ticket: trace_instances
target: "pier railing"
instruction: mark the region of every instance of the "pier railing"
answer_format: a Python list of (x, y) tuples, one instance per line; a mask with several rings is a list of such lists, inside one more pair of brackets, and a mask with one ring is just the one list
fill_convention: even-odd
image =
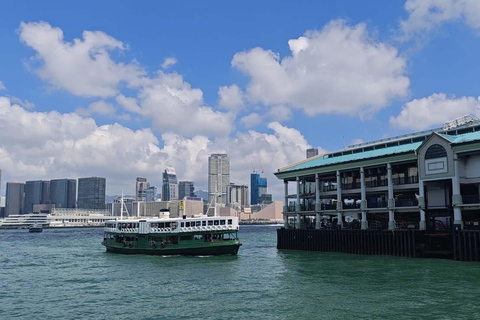
[(453, 236), (453, 256), (455, 260), (468, 261), (480, 261), (480, 230), (460, 230), (459, 225), (453, 228), (452, 238)]

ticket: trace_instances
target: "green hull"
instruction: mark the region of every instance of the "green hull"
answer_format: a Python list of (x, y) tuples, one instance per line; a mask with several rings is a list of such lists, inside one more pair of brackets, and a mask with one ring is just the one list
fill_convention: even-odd
[(164, 248), (141, 248), (117, 246), (113, 246), (105, 245), (107, 252), (126, 254), (136, 254), (159, 255), (188, 255), (192, 256), (215, 255), (236, 255), (241, 245), (240, 243), (234, 243), (232, 244), (213, 244), (195, 247), (177, 247), (174, 245), (169, 245)]

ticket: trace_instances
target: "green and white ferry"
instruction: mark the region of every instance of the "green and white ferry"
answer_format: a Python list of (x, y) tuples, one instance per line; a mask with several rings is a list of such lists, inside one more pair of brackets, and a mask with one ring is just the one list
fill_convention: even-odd
[(195, 215), (190, 217), (174, 218), (159, 217), (155, 218), (143, 218), (112, 220), (106, 221), (104, 231), (104, 239), (102, 243), (106, 248), (107, 252), (130, 254), (171, 255), (236, 255), (241, 245), (238, 238), (238, 232), (239, 228), (238, 217), (228, 216), (223, 217), (219, 216), (209, 217), (205, 215)]

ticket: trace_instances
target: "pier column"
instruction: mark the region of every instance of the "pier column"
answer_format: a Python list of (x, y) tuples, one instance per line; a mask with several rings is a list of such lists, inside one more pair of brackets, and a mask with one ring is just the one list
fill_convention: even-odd
[(316, 229), (320, 229), (321, 224), (320, 221), (320, 190), (319, 175), (317, 172), (315, 175), (315, 187), (316, 196), (315, 205), (316, 219), (316, 223), (315, 227)]
[(301, 208), (300, 203), (300, 179), (297, 175), (296, 180), (297, 187), (296, 202), (296, 214), (297, 212), (296, 219), (296, 228), (299, 229), (301, 228), (301, 220), (300, 213), (299, 213)]
[(341, 175), (340, 171), (337, 170), (336, 172), (337, 190), (337, 209), (336, 207), (337, 212), (337, 216), (338, 222), (340, 225), (341, 226), (343, 226), (343, 216), (342, 212), (343, 208), (342, 193), (341, 179)]
[(361, 229), (368, 229), (367, 212), (366, 188), (365, 183), (365, 177), (364, 168), (360, 167), (361, 187)]
[(287, 230), (288, 228), (288, 214), (287, 216), (288, 208), (288, 181), (286, 180), (284, 180), (284, 209), (283, 207), (284, 216), (283, 214), (284, 220), (284, 226)]
[(395, 204), (393, 186), (392, 171), (392, 167), (390, 163), (388, 163), (387, 166), (388, 187), (388, 200), (389, 218), (388, 229), (390, 230), (394, 230), (395, 228), (394, 210)]
[(462, 215), (462, 209), (458, 205), (463, 204), (463, 200), (460, 191), (459, 168), (459, 162), (458, 155), (454, 153), (454, 171), (455, 169), (454, 175), (452, 179), (452, 191), (453, 195), (452, 198), (452, 202), (454, 214), (454, 224), (460, 224), (462, 229), (464, 227)]
[(426, 230), (426, 226), (425, 209), (425, 203), (424, 188), (424, 184), (423, 180), (420, 180), (419, 183), (419, 197), (418, 202), (419, 200), (420, 215), (419, 230)]

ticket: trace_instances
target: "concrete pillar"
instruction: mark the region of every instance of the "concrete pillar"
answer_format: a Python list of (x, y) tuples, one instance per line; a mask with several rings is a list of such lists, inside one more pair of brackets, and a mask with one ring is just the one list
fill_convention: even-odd
[(299, 229), (300, 229), (301, 225), (300, 224), (300, 215), (299, 213), (301, 208), (300, 205), (300, 179), (297, 175), (296, 180), (297, 187), (296, 200), (296, 214), (297, 212), (296, 219), (296, 228)]
[(367, 214), (367, 205), (366, 192), (365, 177), (364, 168), (360, 167), (361, 197), (361, 212), (362, 210), (361, 217), (361, 229), (368, 229)]
[(296, 218), (296, 229), (301, 229), (301, 217), (299, 213), (297, 213)]
[(455, 169), (454, 175), (452, 179), (452, 202), (454, 214), (454, 224), (460, 224), (463, 230), (463, 226), (462, 209), (458, 205), (463, 204), (463, 200), (460, 191), (459, 167), (459, 162), (458, 155), (454, 153), (454, 171)]
[(420, 180), (419, 183), (419, 197), (418, 202), (419, 200), (420, 215), (419, 230), (426, 230), (426, 225), (425, 210), (424, 212), (425, 206), (425, 201), (424, 188), (424, 184), (423, 180)]
[(388, 163), (387, 166), (388, 187), (388, 198), (389, 218), (388, 229), (390, 230), (394, 230), (395, 228), (394, 209), (395, 205), (394, 198), (393, 185), (392, 172), (392, 168), (390, 163)]
[(337, 170), (336, 173), (337, 193), (337, 215), (338, 223), (341, 227), (342, 226), (343, 218), (342, 209), (343, 211), (342, 189), (341, 182), (341, 175), (340, 171)]
[(319, 230), (321, 225), (320, 220), (320, 205), (319, 207), (320, 201), (320, 188), (319, 177), (318, 173), (316, 174), (315, 175), (315, 185), (316, 197), (315, 204), (316, 220), (316, 224), (315, 228)]
[(288, 181), (286, 180), (284, 180), (284, 203), (283, 212), (284, 222), (284, 226), (287, 230), (288, 226), (288, 215), (286, 214), (288, 211)]

